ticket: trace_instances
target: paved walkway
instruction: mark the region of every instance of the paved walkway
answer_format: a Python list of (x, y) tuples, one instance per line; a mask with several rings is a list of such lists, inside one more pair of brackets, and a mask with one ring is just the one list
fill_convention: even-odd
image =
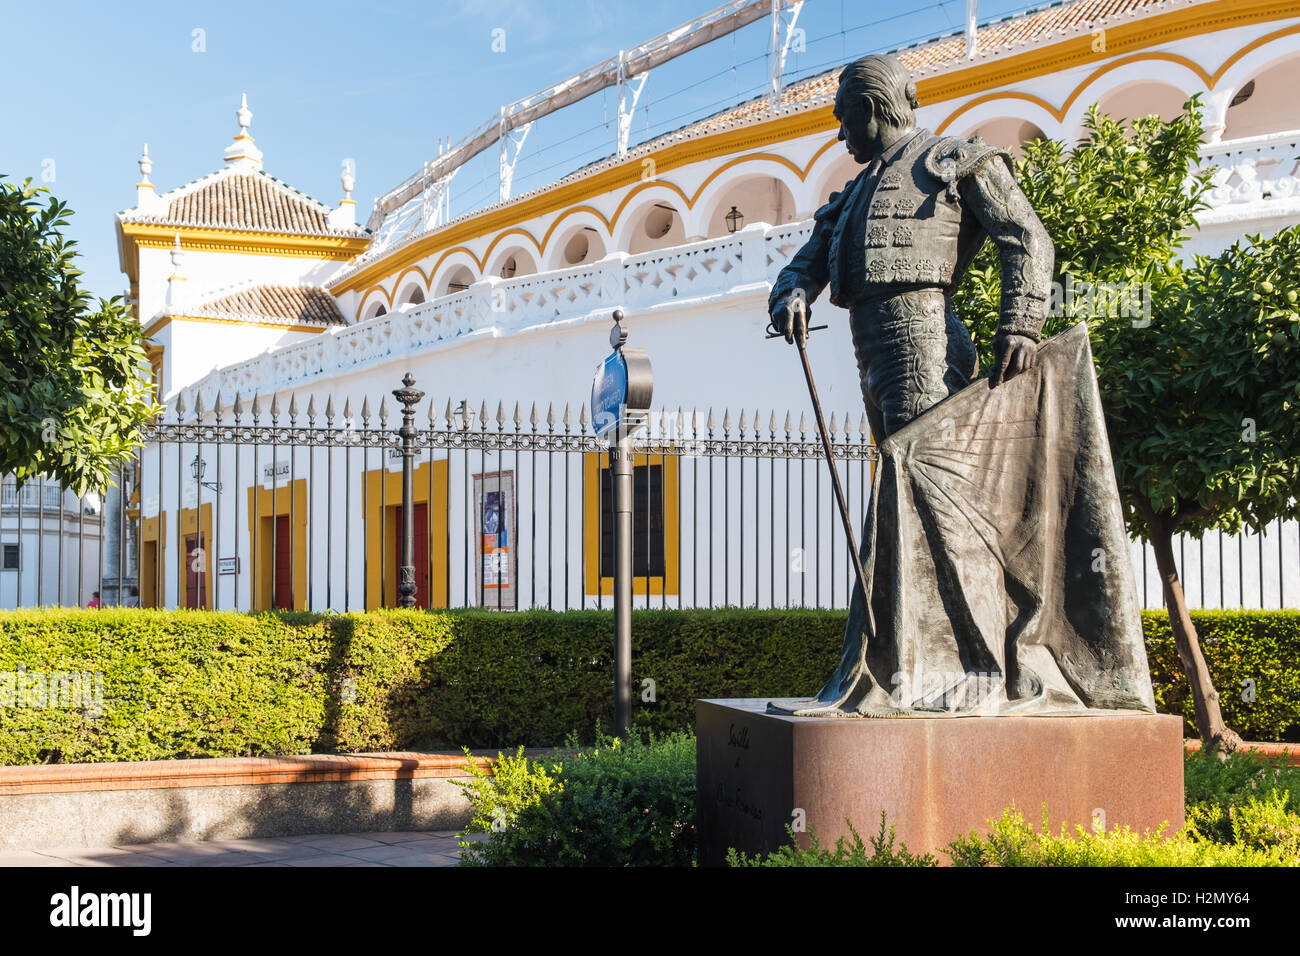
[(459, 854), (456, 831), (422, 831), (397, 833), (364, 833), (309, 835), (187, 843), (163, 843), (97, 848), (75, 847), (34, 850), (0, 850), (0, 866), (274, 866), (297, 867), (364, 866), (423, 867), (457, 865)]

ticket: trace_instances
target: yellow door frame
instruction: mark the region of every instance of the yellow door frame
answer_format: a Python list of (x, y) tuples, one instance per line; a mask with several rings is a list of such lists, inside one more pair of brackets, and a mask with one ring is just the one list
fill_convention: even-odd
[[(165, 568), (166, 534), (166, 512), (162, 512), (157, 516), (140, 519), (140, 563), (138, 575), (138, 586), (140, 607), (164, 607), (166, 587), (165, 574), (161, 583), (161, 596), (159, 592), (159, 567)], [(153, 544), (152, 555), (146, 545)]]
[[(395, 548), (399, 533), (402, 498), (402, 471), (393, 472), (381, 467), (365, 472), (364, 507), (366, 562), (365, 605), (367, 609), (397, 606), (398, 569)], [(430, 568), (429, 592), (433, 607), (449, 607), (446, 558), (448, 539), (448, 458), (433, 460), (433, 501), (430, 502), (429, 462), (418, 463), (413, 472), (413, 504), (426, 503), (428, 518), (427, 537)], [(381, 583), (384, 597), (380, 601)]]
[(184, 606), (185, 596), (185, 580), (188, 573), (188, 555), (183, 546), (185, 539), (192, 534), (201, 534), (205, 550), (204, 592), (206, 596), (203, 606), (210, 610), (214, 607), (214, 590), (217, 578), (217, 564), (215, 554), (212, 550), (213, 508), (212, 503), (202, 503), (199, 509), (189, 508), (182, 508), (180, 512), (178, 551), (182, 565), (180, 592), (177, 597), (178, 608)]
[(291, 518), (291, 541), (293, 610), (307, 610), (307, 548), (306, 544), (307, 512), (307, 480), (299, 477), (284, 487), (265, 488), (260, 484), (248, 490), (248, 510), (249, 540), (251, 553), (255, 521), (259, 523), (256, 530), (256, 561), (250, 561), (249, 573), (253, 575), (253, 609), (271, 609), (272, 583), (275, 571), (273, 544), (274, 519), (283, 515)]
[[(633, 467), (659, 464), (663, 467), (661, 484), (664, 515), (664, 546), (665, 574), (661, 576), (633, 576), (633, 595), (679, 594), (678, 552), (679, 548), (678, 493), (679, 456), (672, 454), (652, 455), (638, 452), (634, 458)], [(600, 452), (584, 453), (584, 516), (585, 594), (613, 594), (613, 577), (605, 576), (598, 581), (600, 550), (598, 527), (601, 481), (609, 466), (608, 454)]]

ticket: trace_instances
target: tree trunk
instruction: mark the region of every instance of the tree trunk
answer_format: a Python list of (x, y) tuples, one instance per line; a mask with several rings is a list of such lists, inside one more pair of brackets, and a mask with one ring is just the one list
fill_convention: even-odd
[(1188, 611), (1172, 548), (1172, 520), (1156, 516), (1147, 501), (1141, 499), (1138, 504), (1146, 521), (1160, 576), (1171, 629), (1193, 699), (1196, 722), (1204, 747), (1208, 750), (1231, 752), (1242, 744), (1241, 738), (1224, 723), (1219, 703), (1220, 697), (1213, 684), (1199, 644), (1198, 636)]

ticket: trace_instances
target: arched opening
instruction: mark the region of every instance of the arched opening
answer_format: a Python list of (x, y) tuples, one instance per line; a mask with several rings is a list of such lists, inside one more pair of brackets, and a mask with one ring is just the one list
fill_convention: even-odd
[(362, 318), (363, 321), (379, 317), (387, 313), (387, 309), (383, 302), (380, 298), (376, 297), (363, 309)]
[(1169, 121), (1182, 113), (1183, 105), (1189, 97), (1187, 92), (1168, 83), (1157, 81), (1137, 81), (1111, 91), (1099, 99), (1098, 106), (1101, 113), (1114, 119), (1128, 121), (1156, 114), (1164, 121)]
[(437, 293), (439, 297), (465, 291), (474, 281), (474, 276), (469, 267), (463, 264), (457, 264), (446, 270), (440, 280)]
[(606, 253), (605, 245), (596, 229), (591, 226), (579, 226), (564, 236), (560, 243), (559, 260), (555, 265), (559, 268), (563, 268), (592, 263), (604, 257)]
[(631, 232), (628, 251), (632, 254), (642, 253), (685, 243), (684, 226), (682, 216), (676, 207), (665, 202), (659, 201), (652, 204), (640, 214)]
[(423, 304), (426, 300), (425, 294), (423, 289), (418, 283), (410, 283), (399, 295), (398, 300), (398, 307), (408, 307)]
[(1263, 70), (1238, 89), (1227, 110), (1225, 128), (1221, 138), (1225, 140), (1237, 139), (1300, 128), (1300, 114), (1295, 107), (1293, 97), (1300, 86), (1300, 56), (1275, 64)]
[(511, 279), (534, 274), (538, 271), (535, 260), (528, 252), (521, 248), (515, 247), (504, 251), (498, 258), (495, 269), (493, 273), (503, 279)]
[(795, 201), (791, 190), (777, 178), (768, 176), (752, 176), (743, 178), (728, 186), (717, 201), (709, 216), (706, 235), (711, 238), (725, 236), (751, 223), (764, 222), (773, 225), (781, 225), (795, 220)]
[(1046, 135), (1041, 128), (1032, 122), (1015, 117), (1002, 117), (984, 122), (966, 134), (966, 138), (981, 137), (987, 144), (1007, 149), (1016, 160), (1023, 157), (1025, 144), (1032, 140), (1045, 139)]

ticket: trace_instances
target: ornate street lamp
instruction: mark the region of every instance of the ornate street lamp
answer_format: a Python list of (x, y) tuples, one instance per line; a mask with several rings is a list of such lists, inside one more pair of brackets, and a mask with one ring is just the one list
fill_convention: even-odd
[(206, 470), (206, 463), (197, 453), (190, 466), (191, 474), (195, 481), (203, 487), (207, 488), (219, 493), (222, 487), (220, 482), (209, 482), (201, 481)]
[(733, 234), (744, 225), (744, 218), (734, 204), (726, 215), (725, 219), (729, 233)]

